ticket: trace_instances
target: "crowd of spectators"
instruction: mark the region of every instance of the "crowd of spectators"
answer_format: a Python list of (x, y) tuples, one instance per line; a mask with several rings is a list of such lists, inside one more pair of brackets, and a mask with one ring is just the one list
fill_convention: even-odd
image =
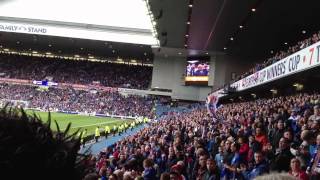
[(94, 173), (102, 179), (123, 179), (127, 180), (134, 179), (157, 180), (155, 179), (191, 180), (242, 179), (249, 180), (270, 172), (284, 172), (301, 180), (314, 179), (320, 179), (320, 110), (319, 106), (320, 100), (320, 94), (298, 94), (291, 96), (257, 100), (250, 102), (246, 102), (226, 104), (218, 109), (216, 120), (210, 117), (205, 108), (198, 108), (186, 113), (173, 112), (165, 116), (160, 120), (152, 123), (134, 135), (124, 138), (113, 145), (102, 150), (98, 156), (93, 156), (88, 162)]
[(62, 83), (83, 84), (87, 85), (98, 81), (101, 85), (109, 87), (120, 87), (134, 89), (147, 89), (151, 81), (152, 71), (152, 67), (146, 66), (121, 64), (86, 61), (81, 61), (65, 60), (49, 58), (35, 57), (15, 55), (0, 54), (0, 67), (1, 77), (20, 79), (36, 80), (40, 81), (49, 78), (58, 83)]
[(315, 33), (310, 37), (301, 41), (299, 41), (296, 45), (292, 46), (289, 47), (286, 51), (282, 51), (275, 53), (275, 55), (273, 57), (269, 58), (262, 63), (259, 63), (255, 64), (255, 66), (248, 71), (243, 74), (236, 77), (237, 78), (232, 81), (236, 81), (244, 78), (270, 65), (275, 63), (280, 60), (283, 59), (288, 56), (317, 42), (320, 40), (320, 31), (316, 33)]
[(39, 90), (39, 88), (35, 86), (8, 84), (0, 84), (0, 100), (4, 101), (3, 104), (7, 103), (5, 102), (25, 101), (24, 106), (28, 103), (27, 107), (32, 108), (39, 108), (43, 110), (53, 110), (60, 111), (96, 113), (102, 114), (122, 116), (129, 116), (133, 117), (138, 116), (143, 116), (153, 118), (154, 111), (152, 111), (153, 105), (153, 101), (152, 97), (145, 97), (130, 95), (124, 96), (115, 91), (104, 91), (106, 92), (95, 91), (91, 92), (82, 90), (77, 90), (70, 88), (62, 89), (54, 88), (50, 88), (47, 90)]

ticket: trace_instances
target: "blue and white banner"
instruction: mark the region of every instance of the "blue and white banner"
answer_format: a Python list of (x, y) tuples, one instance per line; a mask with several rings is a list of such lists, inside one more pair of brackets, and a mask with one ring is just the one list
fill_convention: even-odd
[(57, 86), (58, 84), (59, 83), (48, 81), (33, 81), (33, 84), (43, 86), (50, 86), (48, 87), (53, 86)]
[(236, 89), (236, 91), (241, 91), (267, 83), (287, 76), (303, 71), (316, 67), (320, 65), (320, 41), (312, 45), (293, 54), (261, 70), (242, 79), (230, 85)]

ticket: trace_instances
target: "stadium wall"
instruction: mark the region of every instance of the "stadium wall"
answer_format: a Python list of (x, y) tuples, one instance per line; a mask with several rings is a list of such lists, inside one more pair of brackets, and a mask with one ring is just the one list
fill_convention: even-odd
[(186, 57), (177, 57), (173, 56), (167, 57), (158, 55), (154, 58), (154, 62), (152, 80), (151, 87), (159, 89), (167, 89), (172, 91), (172, 98), (177, 99), (197, 101), (205, 101), (206, 97), (213, 89), (218, 88), (222, 86), (231, 80), (231, 74), (234, 73), (238, 75), (247, 70), (250, 66), (240, 59), (225, 55), (220, 54), (211, 56), (210, 62), (211, 66), (209, 79), (208, 86), (185, 86), (184, 77), (185, 72), (186, 68)]
[[(184, 77), (186, 65), (186, 57), (169, 57), (159, 56), (154, 58), (154, 62), (152, 80), (151, 88), (155, 88), (172, 90), (172, 99), (179, 99), (197, 101), (204, 101), (207, 95), (211, 91), (211, 87), (189, 86), (185, 86)], [(210, 83), (210, 76), (209, 81)]]
[(216, 89), (221, 87), (225, 84), (229, 83), (232, 79), (233, 72), (236, 76), (241, 74), (247, 71), (251, 68), (252, 68), (252, 64), (248, 63), (245, 59), (238, 57), (231, 56), (227, 55), (217, 55), (216, 57), (216, 61), (214, 61), (216, 67), (214, 72), (213, 87), (211, 88)]

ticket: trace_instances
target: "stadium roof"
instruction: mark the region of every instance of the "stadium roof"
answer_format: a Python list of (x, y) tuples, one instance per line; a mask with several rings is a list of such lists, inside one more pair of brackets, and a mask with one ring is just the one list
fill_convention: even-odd
[(93, 0), (89, 1), (83, 0), (28, 0), (27, 2), (23, 0), (0, 0), (0, 41), (0, 45), (7, 49), (14, 49), (20, 51), (38, 51), (47, 52), (59, 55), (79, 55), (82, 57), (95, 56), (99, 56), (111, 58), (124, 58), (130, 60), (140, 60), (151, 61), (153, 57), (150, 45), (158, 46), (154, 24), (148, 4), (143, 0)]
[[(79, 0), (70, 0), (66, 1), (58, 0), (30, 0), (26, 3), (21, 0), (0, 0), (0, 21), (28, 22), (32, 21), (41, 24), (54, 24), (59, 26), (84, 29), (110, 30), (122, 33), (135, 33), (154, 36), (154, 31), (148, 28), (156, 27), (162, 49), (174, 48), (176, 54), (185, 48), (192, 55), (204, 55), (208, 52), (221, 52), (243, 57), (249, 61), (263, 60), (270, 55), (271, 51), (276, 52), (309, 36), (314, 32), (320, 30), (320, 25), (316, 20), (320, 18), (320, 1), (264, 0), (173, 0), (148, 0), (155, 22), (145, 19), (137, 20), (137, 17), (146, 17), (148, 6), (143, 6), (144, 0), (95, 0), (91, 1)], [(152, 60), (153, 57), (151, 47), (140, 41), (133, 43), (117, 43), (112, 40), (95, 41), (82, 38), (61, 38), (57, 36), (45, 36), (17, 33), (0, 32), (0, 45), (25, 49), (40, 49), (44, 51), (60, 52), (68, 54), (79, 54), (85, 56), (89, 54), (108, 57), (122, 57), (130, 59), (137, 59)]]
[(21, 0), (1, 0), (0, 15), (2, 16), (11, 17), (40, 20), (56, 21), (74, 23), (90, 24), (108, 26), (132, 28), (150, 30), (152, 27), (149, 17), (147, 15), (147, 10), (145, 6), (145, 2), (142, 0), (89, 0), (91, 1), (83, 0), (28, 0), (29, 1)]
[(153, 57), (152, 51), (150, 46), (137, 44), (123, 43), (112, 42), (81, 39), (60, 37), (48, 36), (33, 35), (16, 33), (0, 32), (0, 49), (7, 48), (11, 50), (15, 50), (25, 52), (29, 52), (36, 51), (44, 53), (50, 53), (58, 55), (78, 55), (81, 57), (88, 58), (89, 56), (102, 57), (107, 58), (110, 60), (115, 60), (120, 58), (126, 61), (136, 60), (137, 62), (152, 63)]
[[(155, 37), (154, 25), (148, 3), (143, 0), (93, 0), (89, 1), (83, 0), (28, 0), (26, 3), (25, 0), (6, 0), (0, 2), (0, 25), (5, 27), (0, 27), (1, 31), (35, 34), (78, 38), (98, 40), (119, 42), (152, 45), (157, 45), (158, 43)], [(40, 32), (30, 31), (30, 26), (45, 30)], [(14, 29), (9, 26), (18, 26)]]
[[(161, 44), (167, 47), (184, 48), (186, 44), (188, 49), (201, 50), (202, 53), (208, 51), (222, 51), (239, 56), (247, 57), (250, 60), (258, 60), (270, 55), (271, 50), (277, 51), (286, 48), (285, 42), (292, 44), (309, 36), (314, 32), (320, 30), (320, 25), (317, 21), (320, 17), (320, 1), (264, 0), (173, 0), (150, 0), (151, 9), (155, 15), (161, 14), (161, 17), (158, 21), (158, 28)], [(301, 31), (306, 31), (305, 35)], [(223, 50), (226, 46), (227, 50)]]

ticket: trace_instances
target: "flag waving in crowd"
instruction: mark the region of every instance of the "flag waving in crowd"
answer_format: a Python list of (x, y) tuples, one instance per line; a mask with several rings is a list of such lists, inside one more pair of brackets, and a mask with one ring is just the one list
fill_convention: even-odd
[(219, 98), (216, 94), (215, 96), (213, 93), (211, 94), (207, 97), (206, 106), (209, 114), (215, 118), (216, 118), (217, 105), (218, 103)]

